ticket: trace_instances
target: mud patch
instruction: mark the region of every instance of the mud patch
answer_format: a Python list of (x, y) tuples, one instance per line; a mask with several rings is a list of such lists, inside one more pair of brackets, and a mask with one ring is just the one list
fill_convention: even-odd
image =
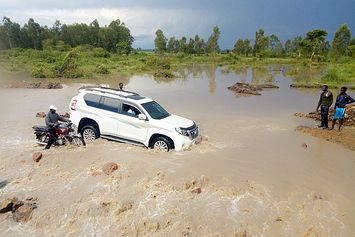
[(227, 88), (230, 90), (236, 92), (234, 93), (249, 95), (261, 95), (260, 91), (264, 89), (272, 89), (279, 88), (278, 86), (271, 84), (260, 84), (254, 85), (252, 84), (238, 82), (233, 85)]
[(340, 131), (334, 130), (327, 130), (315, 128), (313, 128), (305, 126), (298, 126), (295, 130), (318, 138), (319, 138), (335, 143), (339, 144), (351, 150), (355, 151), (355, 129), (353, 128), (344, 128), (344, 129)]

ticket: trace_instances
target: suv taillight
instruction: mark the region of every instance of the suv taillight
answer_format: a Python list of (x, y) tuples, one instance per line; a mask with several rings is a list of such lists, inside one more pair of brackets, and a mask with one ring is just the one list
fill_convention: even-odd
[(71, 110), (76, 111), (76, 109), (77, 99), (73, 99), (71, 103)]

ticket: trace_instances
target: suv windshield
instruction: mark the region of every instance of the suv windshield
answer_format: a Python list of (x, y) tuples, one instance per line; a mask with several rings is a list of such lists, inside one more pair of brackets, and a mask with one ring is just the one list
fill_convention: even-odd
[(156, 102), (154, 101), (150, 101), (152, 102), (143, 103), (142, 105), (144, 108), (149, 114), (153, 119), (162, 119), (167, 117), (171, 115), (161, 106)]

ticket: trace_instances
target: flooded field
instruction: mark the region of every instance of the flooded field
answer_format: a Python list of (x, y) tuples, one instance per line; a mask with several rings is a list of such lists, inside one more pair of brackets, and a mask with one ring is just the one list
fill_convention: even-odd
[[(0, 214), (0, 233), (4, 236), (256, 236), (291, 236), (312, 237), (355, 236), (355, 153), (335, 144), (297, 132), (295, 128), (300, 125), (316, 126), (315, 122), (294, 117), (293, 112), (314, 110), (319, 99), (319, 91), (290, 89), (291, 79), (284, 76), (285, 67), (255, 68), (243, 68), (234, 72), (210, 66), (193, 66), (180, 71), (181, 78), (167, 81), (154, 79), (149, 76), (136, 76), (124, 79), (110, 78), (103, 80), (82, 80), (75, 84), (67, 80), (62, 90), (0, 88), (1, 125), (0, 130), (0, 200), (9, 197), (38, 197), (37, 206), (30, 221), (20, 224), (13, 221), (10, 213)], [(199, 125), (203, 138), (202, 142), (189, 150), (180, 152), (159, 153), (143, 148), (100, 139), (87, 144), (85, 148), (67, 147), (55, 147), (47, 151), (36, 145), (31, 127), (35, 124), (44, 124), (44, 119), (36, 118), (35, 113), (46, 110), (50, 104), (56, 104), (60, 113), (68, 111), (69, 102), (82, 84), (102, 83), (117, 86), (119, 81), (123, 81), (127, 90), (135, 91), (156, 100), (170, 112), (192, 119)], [(237, 81), (259, 83), (265, 82), (278, 84), (279, 89), (262, 90), (261, 96), (240, 96), (226, 89)], [(101, 170), (106, 162), (116, 162), (120, 168), (110, 176), (104, 174)], [(38, 164), (32, 160), (32, 153), (41, 150), (44, 156)]]

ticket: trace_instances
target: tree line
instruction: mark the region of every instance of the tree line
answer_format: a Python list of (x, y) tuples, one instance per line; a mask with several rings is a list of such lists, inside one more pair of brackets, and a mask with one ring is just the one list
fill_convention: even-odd
[[(132, 50), (132, 44), (134, 40), (129, 29), (124, 23), (119, 20), (112, 21), (108, 26), (100, 26), (98, 21), (95, 20), (89, 24), (82, 23), (68, 24), (62, 24), (57, 19), (52, 27), (42, 26), (31, 18), (27, 23), (22, 26), (6, 17), (5, 16), (0, 24), (0, 49), (21, 48), (30, 48), (39, 50), (46, 49), (54, 49), (64, 51), (80, 45), (90, 45), (93, 47), (99, 47), (113, 53), (129, 54)], [(317, 29), (308, 32), (304, 37), (300, 35), (292, 39), (288, 39), (283, 44), (275, 34), (267, 35), (262, 28), (256, 31), (254, 40), (246, 39), (237, 39), (232, 49), (224, 51), (234, 53), (241, 56), (268, 57), (290, 57), (307, 58), (311, 61), (317, 60), (320, 61), (324, 60), (329, 56), (337, 58), (344, 56), (350, 56), (355, 57), (355, 38), (351, 38), (351, 33), (349, 27), (343, 23), (335, 33), (332, 42), (325, 40), (328, 34), (325, 30)], [(155, 52), (160, 53), (178, 53), (202, 55), (203, 54), (209, 54), (214, 55), (221, 52), (221, 50), (218, 42), (221, 34), (219, 27), (215, 26), (207, 40), (197, 35), (191, 39), (184, 36), (180, 38), (173, 36), (168, 39), (160, 28), (155, 32)]]
[[(333, 57), (351, 56), (355, 58), (355, 38), (351, 38), (351, 33), (349, 28), (346, 24), (342, 24), (336, 32), (331, 43), (325, 39), (328, 34), (325, 30), (317, 29), (308, 32), (305, 37), (299, 36), (286, 40), (284, 45), (275, 34), (268, 36), (263, 29), (256, 30), (254, 43), (249, 39), (237, 39), (232, 50), (226, 50), (227, 52), (231, 51), (240, 56), (275, 57), (307, 57), (311, 61), (317, 60), (322, 61), (329, 55)], [(177, 53), (179, 52), (189, 54), (214, 54), (221, 51), (218, 42), (221, 33), (219, 29), (216, 25), (207, 41), (197, 35), (189, 40), (184, 36), (178, 39), (173, 36), (168, 39), (160, 28), (156, 31), (155, 44), (155, 51), (158, 53)]]
[(40, 50), (50, 48), (66, 51), (71, 47), (75, 47), (81, 45), (90, 45), (94, 47), (100, 47), (110, 52), (117, 53), (130, 53), (132, 49), (132, 44), (134, 40), (129, 30), (121, 20), (114, 20), (107, 26), (100, 26), (98, 21), (96, 19), (88, 25), (84, 23), (64, 24), (57, 20), (52, 27), (42, 26), (36, 22), (31, 18), (24, 26), (12, 21), (8, 18), (4, 17), (0, 26), (0, 49), (21, 48), (30, 48)]
[(199, 55), (208, 53), (215, 54), (220, 52), (220, 47), (218, 43), (219, 38), (221, 33), (219, 28), (216, 25), (213, 29), (211, 34), (207, 41), (197, 35), (193, 38), (188, 39), (184, 36), (180, 40), (173, 36), (167, 39), (161, 29), (158, 29), (155, 34), (156, 36), (154, 41), (155, 45), (155, 51), (158, 53), (162, 53), (166, 52), (171, 53), (180, 53), (178, 52), (189, 54), (197, 54)]

